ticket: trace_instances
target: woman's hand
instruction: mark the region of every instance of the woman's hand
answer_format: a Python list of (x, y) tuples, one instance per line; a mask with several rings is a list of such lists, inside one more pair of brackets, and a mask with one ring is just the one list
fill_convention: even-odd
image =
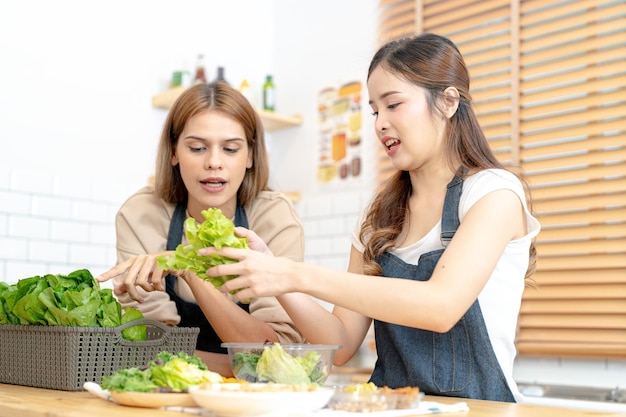
[(240, 237), (248, 238), (248, 247), (253, 250), (269, 255), (273, 255), (273, 254), (266, 244), (256, 233), (251, 230), (247, 229), (243, 227), (236, 227), (234, 230), (236, 235)]
[(113, 290), (116, 295), (120, 295), (126, 292), (134, 301), (143, 302), (143, 299), (138, 292), (136, 287), (140, 287), (146, 291), (164, 291), (163, 280), (168, 272), (158, 267), (157, 258), (170, 252), (163, 252), (165, 253), (138, 255), (133, 257), (124, 262), (119, 264), (97, 277), (96, 280), (100, 282), (104, 282), (121, 275), (126, 274), (123, 282), (117, 281), (114, 285)]
[[(249, 249), (240, 249), (229, 247), (224, 247), (219, 251), (214, 248), (206, 248), (199, 250), (202, 255), (217, 254), (239, 261), (235, 263), (219, 265), (208, 269), (205, 273), (210, 276), (237, 275), (237, 277), (227, 281), (219, 288), (222, 293), (238, 290), (233, 297), (238, 301), (267, 296), (275, 296), (290, 292), (297, 291), (296, 270), (298, 263), (286, 258), (274, 257), (268, 249), (267, 253)], [(251, 247), (255, 244), (248, 242)]]

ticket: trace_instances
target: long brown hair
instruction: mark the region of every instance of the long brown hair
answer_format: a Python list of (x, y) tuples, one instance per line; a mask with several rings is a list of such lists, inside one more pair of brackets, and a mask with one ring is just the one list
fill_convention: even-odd
[[(444, 145), (447, 151), (447, 162), (451, 170), (463, 173), (492, 168), (505, 169), (494, 155), (479, 124), (471, 105), (470, 86), (470, 77), (462, 55), (454, 43), (445, 37), (429, 33), (425, 33), (412, 37), (391, 41), (380, 48), (373, 57), (368, 70), (368, 80), (374, 70), (379, 67), (425, 89), (430, 113), (441, 112), (439, 105), (442, 94), (448, 87), (453, 86), (459, 91), (459, 107), (447, 124)], [(381, 267), (376, 261), (379, 256), (395, 247), (396, 240), (402, 230), (408, 208), (408, 201), (412, 191), (409, 171), (398, 171), (387, 180), (383, 187), (372, 200), (360, 232), (360, 240), (365, 243), (364, 258), (364, 273), (372, 275), (380, 275)], [(536, 256), (534, 241), (530, 249), (529, 267), (525, 277), (529, 278), (535, 270)]]
[(199, 113), (208, 110), (220, 112), (236, 121), (243, 126), (248, 146), (252, 155), (252, 167), (247, 170), (237, 195), (238, 204), (248, 207), (261, 191), (270, 189), (268, 185), (269, 177), (269, 162), (266, 148), (262, 123), (258, 115), (250, 103), (241, 93), (224, 82), (220, 81), (208, 84), (201, 84), (193, 86), (184, 91), (175, 102), (168, 114), (162, 131), (157, 154), (155, 176), (155, 187), (157, 195), (167, 202), (174, 204), (186, 201), (188, 192), (183, 182), (178, 165), (172, 166), (171, 161), (180, 136), (188, 120)]

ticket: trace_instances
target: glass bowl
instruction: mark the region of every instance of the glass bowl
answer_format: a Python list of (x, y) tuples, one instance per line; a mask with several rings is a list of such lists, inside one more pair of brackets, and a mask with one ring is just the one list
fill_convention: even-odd
[(371, 383), (365, 384), (335, 387), (335, 392), (328, 404), (329, 409), (363, 413), (402, 409), (411, 409), (419, 407), (420, 400), (423, 395), (417, 387), (410, 387), (395, 389), (391, 389), (386, 387), (380, 388)]
[(222, 343), (222, 347), (227, 348), (230, 362), (235, 378), (251, 382), (269, 382), (285, 384), (303, 384), (312, 383), (323, 385), (331, 371), (335, 353), (341, 346), (335, 345), (307, 344), (252, 343), (251, 343)]
[(334, 394), (328, 403), (328, 407), (335, 410), (354, 412), (376, 412), (396, 409), (396, 396), (383, 394), (378, 391), (351, 391), (345, 388), (336, 388)]

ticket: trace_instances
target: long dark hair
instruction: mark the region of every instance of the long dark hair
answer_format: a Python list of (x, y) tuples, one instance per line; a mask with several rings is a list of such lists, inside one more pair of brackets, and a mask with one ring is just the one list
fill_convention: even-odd
[[(441, 112), (439, 105), (442, 93), (451, 85), (459, 91), (459, 107), (447, 124), (444, 144), (450, 169), (461, 173), (493, 168), (504, 169), (491, 150), (471, 105), (470, 86), (470, 76), (462, 56), (456, 45), (447, 38), (432, 33), (424, 33), (413, 37), (392, 41), (381, 47), (373, 57), (368, 72), (368, 79), (376, 68), (380, 67), (393, 74), (425, 89), (429, 109), (431, 113)], [(381, 267), (375, 260), (383, 253), (395, 247), (396, 240), (402, 230), (408, 208), (408, 202), (412, 189), (409, 172), (399, 171), (392, 175), (373, 199), (366, 216), (360, 234), (360, 240), (365, 243), (364, 258), (364, 273), (372, 275), (380, 275)], [(536, 263), (535, 246), (532, 242), (527, 279), (534, 272)]]

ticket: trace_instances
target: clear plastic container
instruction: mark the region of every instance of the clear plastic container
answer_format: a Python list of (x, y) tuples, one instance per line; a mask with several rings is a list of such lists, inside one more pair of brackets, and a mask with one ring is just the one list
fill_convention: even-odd
[(316, 363), (313, 369), (308, 372), (312, 382), (321, 385), (325, 382), (332, 368), (335, 352), (341, 347), (337, 345), (301, 344), (227, 343), (223, 343), (221, 346), (227, 348), (232, 370), (236, 378), (252, 382), (293, 383), (289, 381), (259, 378), (255, 366), (258, 359), (266, 350), (280, 348), (292, 357), (309, 357), (316, 358)]

